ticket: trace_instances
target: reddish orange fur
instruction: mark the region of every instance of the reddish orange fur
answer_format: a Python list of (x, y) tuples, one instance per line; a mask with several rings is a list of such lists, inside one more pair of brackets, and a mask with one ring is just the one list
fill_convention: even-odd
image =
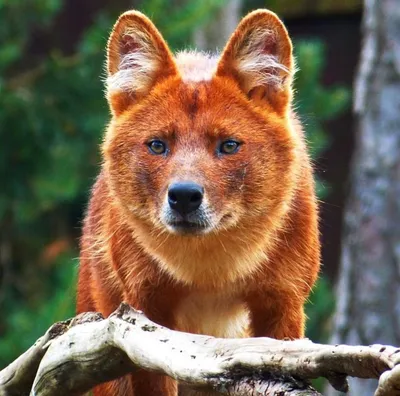
[[(312, 173), (301, 126), (291, 108), (291, 79), (293, 72), (292, 46), (285, 28), (275, 14), (265, 10), (259, 10), (248, 15), (241, 23), (225, 49), (210, 80), (186, 81), (162, 37), (151, 22), (140, 13), (131, 11), (121, 16), (111, 35), (108, 49), (108, 69), (110, 77), (119, 71), (120, 57), (127, 51), (139, 51), (144, 42), (151, 62), (145, 57), (139, 59), (150, 71), (150, 79), (142, 86), (133, 80), (135, 89), (109, 89), (108, 98), (113, 116), (108, 127), (103, 146), (104, 165), (93, 190), (83, 232), (77, 306), (78, 312), (93, 310), (109, 315), (123, 300), (143, 311), (151, 320), (173, 329), (223, 336), (268, 336), (278, 338), (298, 338), (304, 335), (304, 304), (319, 272), (319, 245), (316, 203)], [(200, 235), (180, 235), (168, 231), (161, 220), (162, 207), (168, 186), (172, 181), (189, 179), (203, 185), (214, 223), (210, 232)], [(95, 396), (112, 395), (177, 395), (177, 383), (159, 375), (142, 372), (96, 387)], [(238, 65), (237, 58), (250, 37), (257, 43), (260, 37), (264, 40), (262, 49), (282, 66), (262, 70), (267, 79), (244, 72)], [(243, 142), (237, 154), (217, 157), (215, 149), (220, 139), (234, 137)], [(169, 142), (171, 153), (168, 157), (149, 154), (146, 142), (156, 136)], [(272, 82), (254, 86), (254, 81), (268, 81)], [(266, 28), (272, 33), (262, 36), (262, 30)], [(126, 28), (132, 36), (126, 39)], [(133, 74), (137, 65), (131, 64)]]

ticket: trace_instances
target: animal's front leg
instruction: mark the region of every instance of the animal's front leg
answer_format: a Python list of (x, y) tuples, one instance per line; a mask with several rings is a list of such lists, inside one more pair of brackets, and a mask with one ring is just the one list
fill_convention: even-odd
[[(138, 282), (132, 289), (132, 293), (124, 293), (123, 299), (130, 305), (135, 308), (142, 311), (150, 320), (174, 330), (174, 311), (176, 303), (180, 300), (180, 295), (181, 291), (176, 287), (172, 290), (170, 282), (164, 282), (161, 278), (158, 282), (158, 288), (150, 288), (147, 281)], [(176, 381), (167, 376), (143, 370), (139, 370), (120, 379), (103, 384), (94, 389), (94, 396), (104, 396), (108, 395), (117, 396), (178, 396), (178, 386)]]
[(125, 376), (117, 380), (102, 384), (93, 389), (93, 396), (173, 396), (177, 396), (177, 383), (169, 377), (154, 373), (146, 372), (141, 370), (136, 373)]
[(250, 313), (250, 327), (251, 335), (255, 337), (269, 337), (277, 339), (296, 339), (304, 337), (305, 316), (304, 313), (304, 301), (299, 296), (278, 293), (272, 294), (270, 292), (265, 294), (259, 293), (255, 293), (249, 296), (247, 300)]
[(138, 396), (165, 396), (178, 396), (178, 386), (176, 381), (171, 378), (167, 376), (155, 373), (147, 372), (141, 370), (131, 376), (132, 383), (133, 387), (133, 395)]

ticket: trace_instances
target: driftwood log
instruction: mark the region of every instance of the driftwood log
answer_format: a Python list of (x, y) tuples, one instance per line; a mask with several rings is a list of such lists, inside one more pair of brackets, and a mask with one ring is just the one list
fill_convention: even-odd
[(375, 345), (367, 346), (326, 345), (316, 344), (306, 339), (291, 341), (281, 341), (268, 338), (220, 339), (208, 336), (188, 334), (167, 329), (150, 321), (141, 312), (133, 310), (128, 304), (123, 304), (107, 319), (96, 313), (86, 313), (64, 322), (56, 323), (26, 352), (0, 372), (0, 395), (30, 395), (41, 396), (66, 394), (71, 395), (82, 395), (99, 383), (119, 377), (140, 368), (165, 374), (193, 387), (213, 390), (228, 395), (319, 395), (309, 384), (309, 380), (325, 376), (337, 390), (347, 391), (347, 376), (363, 378), (380, 378), (376, 396), (400, 395), (400, 349), (390, 346)]

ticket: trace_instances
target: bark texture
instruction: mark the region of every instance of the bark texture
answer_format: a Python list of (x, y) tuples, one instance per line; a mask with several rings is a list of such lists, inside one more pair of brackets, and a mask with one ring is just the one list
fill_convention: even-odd
[[(351, 189), (346, 211), (342, 248), (341, 268), (337, 291), (337, 310), (333, 343), (360, 344), (386, 343), (395, 345), (400, 343), (400, 4), (398, 0), (365, 0), (363, 23), (363, 45), (358, 73), (355, 82), (354, 110), (358, 119), (357, 138), (350, 183)], [(353, 378), (350, 382), (351, 395), (372, 395), (376, 387), (376, 381), (362, 381)], [(400, 394), (398, 389), (395, 394)]]
[(376, 396), (392, 396), (400, 386), (400, 349), (389, 346), (376, 345), (368, 347), (356, 346), (315, 344), (308, 340), (283, 341), (267, 338), (223, 339), (174, 331), (151, 322), (143, 314), (122, 303), (117, 311), (105, 320), (97, 313), (84, 313), (74, 319), (56, 324), (24, 354), (0, 372), (0, 396), (33, 395), (37, 396), (70, 395), (81, 395), (102, 382), (117, 378), (140, 368), (165, 374), (195, 389), (212, 390), (229, 396), (260, 395), (281, 396), (320, 395), (307, 383), (310, 379), (322, 376), (328, 379), (335, 388), (342, 391), (347, 391), (346, 375), (364, 378), (380, 378)]

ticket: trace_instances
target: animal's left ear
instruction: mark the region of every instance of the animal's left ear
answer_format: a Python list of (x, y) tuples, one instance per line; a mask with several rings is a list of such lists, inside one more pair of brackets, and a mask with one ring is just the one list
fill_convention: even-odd
[(291, 83), (294, 72), (294, 62), (292, 52), (292, 44), (285, 26), (275, 13), (267, 10), (257, 10), (247, 15), (240, 23), (228, 42), (223, 52), (217, 68), (216, 75), (233, 78), (239, 85), (241, 89), (251, 99), (259, 103), (266, 100), (280, 113), (284, 113), (287, 109), (291, 99)]
[(168, 77), (178, 76), (178, 71), (172, 54), (162, 36), (152, 22), (144, 15), (137, 11), (128, 11), (121, 15), (115, 24), (108, 42), (107, 55), (107, 65), (108, 77), (106, 83), (108, 100), (113, 114), (117, 116), (127, 109), (129, 105), (140, 100), (146, 96), (156, 84)]

